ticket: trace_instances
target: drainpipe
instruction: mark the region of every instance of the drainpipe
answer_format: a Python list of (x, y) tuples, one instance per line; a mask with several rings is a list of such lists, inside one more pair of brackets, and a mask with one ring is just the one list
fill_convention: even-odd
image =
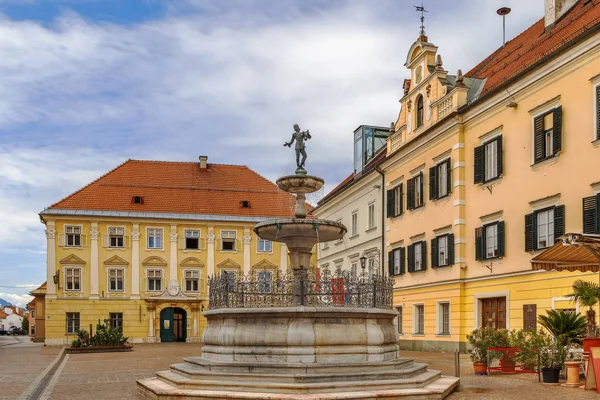
[(381, 207), (382, 212), (381, 221), (381, 253), (380, 260), (382, 271), (382, 275), (385, 275), (385, 225), (386, 215), (385, 202), (386, 198), (385, 183), (385, 175), (383, 170), (381, 170), (379, 166), (376, 166), (375, 169), (381, 176), (382, 180), (381, 187), (381, 203), (382, 209)]

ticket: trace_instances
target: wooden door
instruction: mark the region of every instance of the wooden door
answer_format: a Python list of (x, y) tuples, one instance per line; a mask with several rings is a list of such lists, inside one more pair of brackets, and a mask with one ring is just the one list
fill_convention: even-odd
[(506, 297), (500, 297), (498, 298), (488, 298), (482, 300), (482, 326), (492, 328), (496, 330), (499, 329), (506, 329)]

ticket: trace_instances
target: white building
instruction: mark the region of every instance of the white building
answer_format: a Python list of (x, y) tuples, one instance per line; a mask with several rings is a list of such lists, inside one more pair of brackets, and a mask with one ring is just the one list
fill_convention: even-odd
[(22, 310), (17, 307), (6, 306), (0, 310), (0, 328), (5, 329), (15, 326), (21, 329), (23, 316), (22, 314)]
[(385, 158), (386, 146), (386, 139), (389, 134), (389, 129), (385, 128), (361, 125), (354, 133), (355, 142), (354, 161), (354, 172), (350, 175), (320, 201), (312, 213), (318, 218), (331, 220), (343, 223), (349, 230), (342, 240), (331, 242), (319, 243), (318, 266), (321, 270), (328, 269), (333, 272), (339, 267), (345, 270), (350, 270), (357, 273), (361, 271), (361, 257), (365, 257), (364, 262), (366, 270), (371, 273), (382, 273), (385, 263), (382, 258), (383, 238), (382, 232), (384, 209), (384, 181), (383, 174), (378, 171), (378, 165)]

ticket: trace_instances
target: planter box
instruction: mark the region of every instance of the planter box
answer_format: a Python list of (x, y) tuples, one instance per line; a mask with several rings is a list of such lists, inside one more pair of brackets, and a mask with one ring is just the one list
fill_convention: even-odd
[(134, 345), (123, 345), (121, 346), (103, 346), (81, 347), (67, 347), (65, 350), (67, 354), (95, 353), (114, 352), (124, 352), (131, 351)]

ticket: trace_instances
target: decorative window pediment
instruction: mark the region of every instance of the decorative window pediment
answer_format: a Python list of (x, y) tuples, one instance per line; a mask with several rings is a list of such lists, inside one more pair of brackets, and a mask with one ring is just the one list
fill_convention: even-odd
[(242, 266), (229, 258), (225, 260), (217, 265), (217, 267), (222, 268), (239, 268)]
[(204, 263), (199, 259), (195, 257), (188, 257), (181, 261), (180, 266), (183, 267), (204, 267)]
[(277, 267), (278, 266), (265, 259), (264, 259), (257, 263), (252, 266), (252, 269), (276, 269)]
[(67, 265), (82, 265), (87, 263), (82, 259), (73, 254), (70, 255), (60, 260), (60, 264)]
[(152, 256), (147, 258), (142, 262), (142, 265), (147, 266), (157, 267), (162, 266), (166, 266), (167, 262), (163, 259), (160, 257), (156, 256)]
[(122, 258), (116, 255), (110, 258), (105, 261), (104, 262), (105, 265), (109, 265), (112, 266), (116, 265), (121, 266), (125, 266), (129, 264), (129, 262)]

